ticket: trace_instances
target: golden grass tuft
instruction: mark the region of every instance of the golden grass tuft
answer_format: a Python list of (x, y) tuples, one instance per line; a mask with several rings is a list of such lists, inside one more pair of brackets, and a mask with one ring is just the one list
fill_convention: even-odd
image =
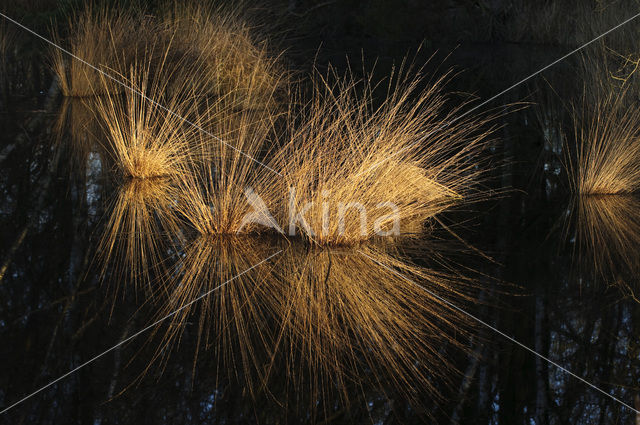
[[(279, 152), (272, 167), (284, 173), (284, 187), (295, 189), (295, 196), (290, 196), (284, 188), (282, 203), (292, 202), (298, 212), (311, 202), (301, 229), (304, 238), (314, 243), (345, 245), (361, 242), (393, 229), (394, 219), (390, 215), (395, 214), (400, 225), (400, 233), (407, 234), (416, 230), (415, 223), (423, 223), (440, 212), (475, 196), (474, 189), (482, 172), (480, 155), (487, 146), (490, 133), (489, 118), (466, 118), (456, 121), (464, 104), (444, 112), (447, 98), (441, 90), (447, 75), (434, 81), (426, 81), (419, 77), (412, 78), (401, 68), (397, 75), (391, 76), (385, 96), (376, 99), (371, 78), (356, 82), (352, 76), (324, 78), (317, 76), (311, 101), (303, 107), (301, 112), (294, 110), (290, 113)], [(281, 222), (288, 223), (290, 208), (279, 208)], [(367, 223), (362, 223), (359, 208), (367, 212)], [(392, 203), (396, 208), (395, 212), (387, 203)]]
[[(574, 193), (585, 194), (627, 194), (637, 192), (640, 188), (640, 108), (630, 103), (625, 88), (602, 96), (591, 104), (583, 105), (582, 110), (574, 114), (576, 149), (568, 147), (566, 160), (571, 189)], [(575, 160), (571, 157), (575, 151)]]
[[(182, 78), (189, 81), (196, 93), (211, 95), (224, 99), (230, 107), (248, 109), (275, 107), (274, 92), (286, 93), (288, 77), (278, 58), (271, 57), (266, 38), (261, 39), (256, 34), (258, 30), (247, 21), (248, 17), (244, 10), (245, 4), (217, 6), (206, 5), (200, 2), (172, 2), (161, 19), (166, 32), (172, 36), (173, 56), (180, 59), (203, 64), (196, 70), (186, 68)], [(175, 88), (170, 85), (170, 90)]]
[[(172, 95), (166, 95), (166, 83), (173, 78), (173, 68), (165, 67), (166, 56), (160, 64), (153, 66), (143, 60), (131, 67), (126, 83), (135, 91), (128, 90), (121, 94), (108, 93), (96, 99), (96, 111), (107, 137), (106, 147), (113, 157), (121, 174), (127, 177), (142, 179), (175, 176), (184, 170), (195, 147), (190, 144), (189, 134), (199, 131), (183, 120), (194, 117), (197, 111), (198, 103), (196, 96), (185, 90)], [(103, 77), (103, 84), (110, 85), (109, 81)]]
[[(81, 11), (77, 11), (69, 21), (68, 35), (63, 41), (60, 36), (55, 36), (56, 43), (64, 47), (77, 57), (106, 73), (126, 75), (137, 55), (145, 50), (144, 43), (156, 39), (150, 23), (143, 18), (126, 11), (104, 7), (94, 7), (90, 6)], [(57, 77), (63, 96), (82, 97), (111, 93), (121, 93), (125, 88), (110, 80), (107, 85), (99, 72), (78, 60), (69, 56), (57, 48), (52, 48), (51, 53), (52, 68)]]
[(199, 120), (210, 132), (219, 135), (219, 141), (201, 132), (192, 134), (192, 145), (201, 147), (198, 155), (201, 159), (194, 166), (182, 173), (178, 181), (181, 194), (177, 209), (186, 219), (188, 223), (202, 235), (215, 235), (261, 230), (254, 223), (244, 226), (243, 219), (253, 210), (245, 195), (245, 191), (249, 188), (259, 194), (271, 209), (279, 187), (276, 183), (280, 177), (256, 161), (264, 160), (270, 149), (269, 142), (272, 138), (274, 117), (270, 111), (253, 110), (245, 109), (237, 111), (230, 108), (223, 101), (209, 106)]
[[(430, 218), (449, 208), (482, 195), (478, 183), (483, 171), (479, 157), (487, 146), (492, 128), (488, 117), (456, 119), (462, 105), (446, 114), (444, 109), (447, 98), (442, 94), (441, 86), (446, 78), (429, 82), (401, 74), (389, 84), (386, 97), (374, 107), (374, 87), (370, 80), (356, 81), (349, 75), (343, 78), (332, 76), (334, 83), (319, 76), (310, 101), (301, 106), (295, 101), (283, 117), (275, 110), (247, 109), (236, 111), (223, 101), (211, 105), (198, 121), (212, 123), (211, 130), (228, 144), (224, 144), (200, 134), (195, 146), (210, 146), (200, 154), (206, 166), (184, 174), (181, 184), (183, 196), (179, 209), (198, 232), (210, 235), (267, 230), (259, 224), (245, 225), (244, 219), (251, 213), (260, 213), (247, 200), (246, 189), (258, 195), (277, 225), (285, 234), (300, 236), (315, 245), (354, 245), (384, 234), (419, 235)], [(298, 213), (304, 217), (289, 228), (291, 216)], [(226, 145), (231, 145), (247, 154), (242, 154)], [(276, 88), (272, 86), (272, 97), (276, 96)], [(271, 170), (253, 160), (266, 164)]]

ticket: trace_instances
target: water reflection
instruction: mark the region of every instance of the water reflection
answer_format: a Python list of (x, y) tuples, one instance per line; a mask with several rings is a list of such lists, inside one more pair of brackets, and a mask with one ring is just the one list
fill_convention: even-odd
[(120, 183), (113, 201), (96, 254), (102, 264), (102, 276), (104, 277), (110, 269), (113, 278), (126, 281), (132, 280), (136, 286), (149, 283), (154, 279), (154, 275), (165, 273), (160, 269), (165, 266), (165, 256), (169, 254), (172, 245), (176, 243), (174, 239), (181, 234), (178, 221), (172, 209), (176, 193), (170, 178), (139, 179), (129, 178)]
[(574, 266), (580, 274), (590, 278), (602, 280), (607, 284), (616, 284), (635, 299), (635, 282), (640, 264), (640, 258), (636, 250), (640, 243), (640, 199), (632, 195), (593, 195), (591, 196), (577, 196), (573, 198), (566, 230), (573, 239)]
[[(418, 284), (460, 305), (467, 304), (476, 288), (472, 281), (451, 272), (417, 266), (392, 246), (368, 246), (357, 249), (315, 248), (296, 242), (228, 236), (199, 238), (187, 245), (170, 279), (157, 288), (154, 298), (163, 300), (158, 316), (163, 317), (203, 294), (219, 287), (210, 295), (173, 316), (165, 331), (157, 334), (158, 346), (155, 359), (165, 367), (171, 357), (172, 349), (181, 342), (184, 332), (194, 334), (194, 363), (213, 356), (216, 369), (208, 371), (223, 382), (232, 381), (242, 385), (250, 399), (267, 390), (272, 402), (290, 406), (300, 414), (328, 417), (364, 392), (393, 393), (410, 401), (417, 412), (422, 404), (438, 402), (459, 373), (451, 359), (465, 353), (473, 330), (468, 318), (421, 289)], [(271, 264), (249, 269), (279, 249), (283, 250)], [(417, 283), (404, 279), (380, 264), (400, 272)]]

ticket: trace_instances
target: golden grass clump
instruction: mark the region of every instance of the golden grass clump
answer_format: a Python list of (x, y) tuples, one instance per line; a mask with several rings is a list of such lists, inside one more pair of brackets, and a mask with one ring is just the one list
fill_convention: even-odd
[[(172, 37), (172, 56), (180, 60), (202, 63), (196, 70), (186, 68), (181, 78), (187, 80), (195, 92), (202, 94), (213, 95), (223, 99), (234, 108), (264, 108), (276, 106), (274, 92), (285, 95), (287, 88), (288, 76), (278, 59), (270, 56), (266, 39), (261, 40), (256, 34), (257, 28), (247, 22), (248, 18), (242, 3), (235, 6), (213, 6), (191, 1), (189, 2), (174, 2), (167, 8), (162, 19), (164, 30)], [(169, 84), (169, 89), (174, 90), (173, 86)]]
[[(488, 137), (493, 129), (489, 124), (490, 118), (468, 118), (456, 120), (459, 108), (444, 114), (446, 97), (440, 92), (444, 79), (428, 82), (401, 75), (391, 83), (380, 105), (374, 105), (374, 87), (370, 80), (358, 82), (349, 76), (332, 84), (326, 79), (318, 78), (311, 100), (302, 106), (294, 103), (283, 117), (273, 110), (249, 109), (234, 110), (223, 101), (215, 102), (197, 121), (211, 124), (210, 132), (219, 135), (224, 143), (202, 134), (194, 134), (197, 146), (207, 146), (200, 155), (206, 165), (181, 177), (182, 199), (179, 209), (200, 234), (225, 234), (266, 230), (271, 227), (291, 236), (300, 236), (315, 244), (338, 245), (356, 244), (379, 236), (420, 235), (428, 219), (448, 208), (481, 195), (476, 186), (483, 171), (479, 157), (488, 144)], [(259, 198), (259, 205), (248, 200), (253, 195)], [(278, 90), (272, 87), (272, 98)]]
[[(443, 351), (464, 349), (464, 340), (470, 330), (469, 319), (418, 287), (422, 284), (431, 291), (456, 302), (467, 300), (470, 281), (452, 274), (418, 267), (409, 262), (395, 250), (378, 246), (367, 246), (362, 254), (359, 250), (318, 247), (310, 249), (304, 244), (241, 236), (200, 237), (187, 247), (173, 279), (160, 290), (169, 297), (158, 316), (164, 316), (203, 294), (213, 290), (209, 295), (173, 316), (157, 352), (158, 359), (166, 361), (174, 344), (178, 343), (187, 323), (196, 320), (198, 332), (196, 359), (214, 354), (222, 363), (217, 370), (228, 371), (231, 378), (242, 379), (252, 397), (263, 387), (272, 391), (284, 381), (294, 398), (291, 403), (302, 403), (304, 408), (317, 405), (319, 400), (348, 403), (350, 396), (362, 386), (371, 385), (401, 392), (418, 404), (422, 396), (439, 397), (442, 383), (446, 385), (456, 372)], [(246, 271), (280, 250), (284, 250), (264, 264)], [(411, 283), (390, 270), (396, 270), (418, 283)]]
[(349, 244), (358, 243), (381, 234), (406, 234), (420, 229), (426, 220), (448, 208), (479, 195), (474, 190), (482, 171), (480, 154), (487, 147), (489, 135), (493, 129), (487, 125), (490, 119), (474, 117), (455, 120), (463, 105), (445, 111), (447, 97), (441, 92), (446, 76), (434, 81), (426, 81), (419, 77), (411, 78), (401, 70), (391, 78), (385, 96), (377, 99), (371, 79), (357, 81), (348, 75), (342, 79), (331, 74), (329, 78), (317, 77), (312, 98), (300, 111), (291, 110), (279, 152), (272, 167), (282, 172), (284, 183), (280, 221), (286, 225), (293, 210), (301, 214), (297, 231), (310, 241), (320, 244)]
[[(178, 183), (181, 194), (177, 209), (200, 234), (207, 235), (231, 234), (264, 230), (254, 223), (245, 221), (245, 217), (253, 213), (258, 213), (248, 200), (247, 194), (252, 193), (258, 194), (265, 203), (265, 208), (270, 210), (276, 207), (274, 200), (279, 194), (281, 177), (263, 165), (274, 151), (273, 142), (276, 123), (279, 113), (272, 108), (264, 109), (234, 108), (224, 99), (216, 98), (209, 102), (198, 115), (197, 122), (207, 133), (200, 131), (189, 134), (190, 145), (197, 147), (197, 161), (193, 161), (193, 166), (181, 173)], [(276, 96), (276, 88), (272, 87), (271, 97)], [(249, 91), (248, 96), (252, 97), (253, 93)]]
[[(69, 33), (64, 41), (56, 35), (56, 42), (87, 63), (108, 74), (126, 75), (138, 54), (142, 54), (145, 49), (144, 44), (157, 39), (157, 32), (152, 30), (150, 22), (127, 11), (105, 7), (97, 8), (89, 6), (82, 11), (76, 12), (69, 22)], [(124, 91), (124, 87), (112, 81), (104, 79), (99, 72), (77, 59), (70, 57), (55, 46), (51, 51), (52, 56), (51, 61), (54, 72), (57, 77), (63, 95), (75, 97), (93, 96), (108, 93), (119, 93)]]
[[(126, 83), (134, 90), (128, 90), (121, 94), (108, 93), (96, 99), (96, 113), (100, 120), (107, 138), (106, 147), (123, 176), (142, 179), (175, 176), (181, 173), (192, 158), (191, 153), (197, 148), (190, 143), (189, 134), (199, 131), (183, 120), (194, 117), (198, 107), (197, 97), (185, 90), (172, 95), (166, 95), (166, 84), (172, 77), (173, 68), (165, 67), (164, 61), (153, 67), (148, 62), (132, 66)], [(103, 77), (103, 84), (108, 85), (109, 81)]]
[[(601, 97), (596, 101), (583, 107), (581, 112), (574, 115), (576, 149), (567, 148), (567, 167), (572, 192), (582, 194), (617, 194), (637, 192), (640, 188), (640, 108), (629, 103), (626, 88)], [(575, 159), (571, 158), (575, 150)]]

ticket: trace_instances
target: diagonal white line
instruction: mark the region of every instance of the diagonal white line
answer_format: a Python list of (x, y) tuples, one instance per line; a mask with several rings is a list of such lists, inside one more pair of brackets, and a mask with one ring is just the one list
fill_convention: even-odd
[(434, 133), (449, 126), (496, 99), (555, 65), (597, 41), (640, 16), (640, 12), (596, 37), (559, 58), (535, 72), (526, 77), (486, 100), (449, 121), (439, 126), (417, 141), (411, 144), (371, 166), (359, 174), (366, 173), (376, 168), (385, 162), (403, 152), (413, 147), (421, 142)]
[(20, 404), (53, 385), (98, 359), (152, 328), (186, 308), (219, 289), (223, 287), (230, 282), (269, 260), (282, 252), (281, 249), (258, 263), (246, 269), (237, 275), (226, 281), (214, 288), (204, 293), (193, 300), (167, 315), (119, 342), (115, 345), (85, 362), (44, 386), (35, 391), (0, 411), (0, 415), (5, 413)]
[(35, 36), (65, 53), (111, 80), (140, 96), (162, 110), (167, 112), (173, 116), (186, 123), (230, 148), (254, 162), (264, 167), (270, 171), (282, 177), (282, 174), (260, 161), (248, 155), (242, 151), (199, 126), (155, 101), (141, 92), (110, 75), (67, 50), (29, 28), (0, 12), (0, 16), (11, 22)]
[(396, 270), (391, 268), (365, 253), (361, 250), (358, 250), (361, 254), (393, 273), (419, 288), (447, 305), (488, 328), (517, 345), (549, 363), (564, 372), (568, 374), (594, 389), (626, 407), (636, 413), (640, 414), (640, 411), (591, 383), (562, 366), (545, 356), (539, 353), (479, 318), (467, 312), (446, 299), (440, 296), (412, 280)]

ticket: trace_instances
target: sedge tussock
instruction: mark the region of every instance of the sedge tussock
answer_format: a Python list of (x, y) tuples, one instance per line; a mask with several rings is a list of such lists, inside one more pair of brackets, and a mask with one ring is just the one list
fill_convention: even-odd
[[(173, 95), (166, 95), (166, 84), (172, 77), (173, 68), (164, 66), (164, 60), (152, 67), (149, 62), (141, 61), (130, 68), (127, 82), (135, 91), (128, 90), (122, 94), (109, 93), (96, 99), (96, 115), (100, 118), (106, 138), (106, 147), (113, 157), (121, 174), (127, 177), (143, 179), (175, 176), (184, 170), (188, 162), (193, 158), (191, 154), (197, 147), (190, 144), (189, 134), (198, 131), (183, 120), (194, 117), (198, 107), (198, 101), (196, 96), (185, 90)], [(108, 85), (107, 79), (103, 78), (103, 84)]]
[[(626, 88), (601, 96), (591, 104), (583, 105), (581, 111), (574, 114), (574, 120), (576, 144), (575, 149), (567, 149), (567, 168), (572, 192), (580, 194), (628, 194), (640, 191), (640, 108), (634, 105), (629, 105)], [(575, 151), (575, 160), (571, 155)]]
[(279, 177), (256, 161), (265, 161), (272, 148), (269, 142), (273, 139), (274, 123), (277, 117), (272, 110), (238, 109), (231, 108), (224, 100), (219, 100), (212, 104), (208, 105), (205, 112), (200, 115), (199, 121), (203, 127), (218, 135), (220, 140), (216, 140), (202, 132), (191, 134), (191, 145), (199, 147), (198, 159), (193, 167), (180, 175), (178, 182), (181, 194), (177, 209), (194, 229), (203, 235), (235, 234), (239, 232), (246, 233), (261, 230), (256, 224), (243, 221), (255, 210), (246, 198), (247, 189), (256, 193), (265, 201), (265, 208), (274, 208), (272, 200), (276, 198)]
[(592, 195), (575, 197), (572, 210), (573, 220), (568, 222), (575, 227), (575, 254), (581, 263), (585, 264), (592, 269), (596, 276), (608, 279), (614, 276), (636, 276), (640, 268), (637, 256), (634, 255), (636, 247), (640, 245), (640, 200), (634, 196), (626, 195), (614, 195), (604, 196)]
[[(326, 78), (316, 76), (312, 98), (300, 111), (292, 110), (289, 114), (280, 149), (274, 161), (274, 168), (284, 173), (284, 186), (296, 191), (281, 201), (294, 206), (296, 211), (303, 210), (308, 204), (301, 229), (304, 238), (318, 244), (348, 245), (372, 238), (377, 234), (396, 233), (396, 223), (423, 223), (440, 212), (479, 195), (475, 190), (482, 171), (480, 156), (489, 143), (488, 138), (493, 130), (488, 117), (468, 117), (456, 120), (464, 105), (446, 109), (448, 99), (441, 91), (448, 75), (434, 81), (426, 81), (418, 76), (414, 78), (401, 68), (389, 81), (386, 97), (380, 100), (374, 96), (375, 86), (369, 78), (359, 82), (349, 75), (339, 77), (331, 74)], [(280, 208), (282, 223), (290, 222), (287, 215), (293, 208)], [(365, 210), (368, 217), (365, 224), (363, 217)], [(410, 226), (403, 231), (413, 230), (416, 226)]]
[[(69, 21), (68, 35), (64, 41), (56, 36), (55, 41), (77, 57), (104, 72), (111, 73), (125, 74), (134, 61), (139, 50), (144, 50), (143, 43), (154, 39), (155, 35), (150, 23), (142, 17), (136, 16), (126, 11), (105, 7), (94, 7), (90, 6), (81, 11), (77, 11)], [(59, 49), (54, 47), (51, 51), (51, 64), (62, 92), (64, 96), (83, 97), (115, 92), (123, 92), (124, 88), (111, 80), (108, 85), (103, 82), (100, 73), (75, 58), (68, 57)]]
[[(274, 92), (282, 93), (286, 92), (288, 77), (278, 58), (274, 58), (269, 54), (268, 43), (255, 35), (254, 27), (249, 24), (242, 5), (231, 7), (214, 7), (192, 2), (174, 2), (162, 19), (165, 30), (172, 36), (172, 56), (191, 62), (197, 62), (201, 64), (196, 70), (188, 69), (176, 79), (182, 84), (181, 78), (189, 82), (195, 92), (225, 99), (231, 107), (245, 109), (268, 108), (275, 106)], [(176, 89), (170, 84), (169, 90)]]
[[(349, 395), (365, 384), (400, 392), (417, 403), (425, 396), (439, 398), (441, 391), (456, 373), (443, 350), (461, 350), (471, 328), (466, 317), (421, 289), (418, 285), (458, 303), (468, 300), (466, 292), (472, 285), (470, 281), (450, 273), (421, 268), (412, 264), (395, 250), (372, 245), (364, 248), (366, 256), (356, 250), (344, 248), (312, 247), (302, 244), (248, 236), (199, 237), (186, 248), (177, 270), (161, 291), (168, 297), (158, 316), (163, 316), (185, 305), (199, 295), (225, 284), (194, 305), (180, 311), (172, 318), (161, 338), (156, 360), (166, 361), (174, 345), (178, 343), (187, 323), (197, 321), (198, 344), (194, 362), (213, 355), (220, 363), (217, 370), (230, 375), (227, 379), (243, 379), (248, 393), (254, 396), (262, 386), (272, 391), (284, 382), (296, 399), (291, 403), (302, 403), (303, 410), (327, 402), (349, 403)], [(264, 266), (245, 271), (277, 251), (278, 247), (284, 251)], [(411, 283), (380, 264), (408, 276), (418, 284)]]

